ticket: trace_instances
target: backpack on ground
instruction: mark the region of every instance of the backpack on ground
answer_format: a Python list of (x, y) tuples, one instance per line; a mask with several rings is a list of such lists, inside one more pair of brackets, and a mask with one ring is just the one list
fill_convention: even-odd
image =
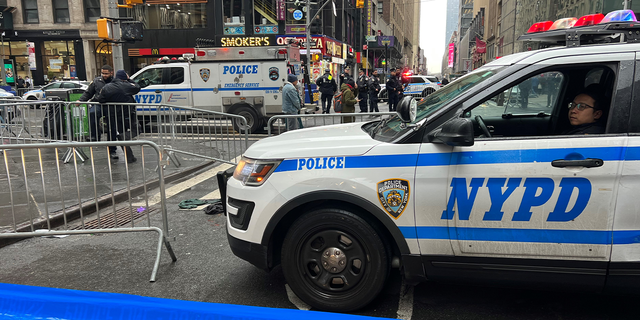
[(342, 102), (343, 92), (341, 91), (333, 97), (333, 101), (334, 111), (337, 113), (341, 113), (342, 109)]

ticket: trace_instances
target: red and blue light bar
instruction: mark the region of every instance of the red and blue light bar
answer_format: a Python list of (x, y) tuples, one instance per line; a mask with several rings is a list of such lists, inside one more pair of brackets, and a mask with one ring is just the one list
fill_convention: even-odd
[(634, 13), (632, 10), (617, 10), (609, 13), (605, 16), (599, 13), (584, 16), (578, 19), (574, 17), (560, 19), (555, 21), (546, 21), (534, 23), (526, 33), (534, 33), (555, 30), (572, 28), (614, 22), (638, 22)]

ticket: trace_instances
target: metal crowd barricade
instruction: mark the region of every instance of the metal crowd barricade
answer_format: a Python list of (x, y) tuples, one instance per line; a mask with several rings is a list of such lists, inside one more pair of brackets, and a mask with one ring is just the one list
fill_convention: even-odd
[(27, 101), (17, 97), (0, 99), (0, 108), (6, 112), (13, 111), (13, 116), (7, 114), (7, 117), (3, 117), (3, 121), (0, 125), (0, 136), (1, 140), (0, 144), (56, 142), (68, 140), (68, 131), (66, 115), (66, 104), (62, 101)]
[(268, 132), (268, 136), (272, 136), (274, 133), (274, 129), (279, 134), (287, 130), (287, 119), (295, 119), (302, 124), (304, 128), (316, 127), (343, 123), (347, 120), (353, 120), (349, 122), (365, 122), (379, 120), (396, 115), (396, 112), (377, 112), (373, 113), (344, 113), (322, 114), (310, 114), (288, 115), (276, 115), (271, 117), (267, 122)]
[(156, 111), (155, 120), (150, 116), (143, 116), (141, 120), (144, 124), (138, 138), (153, 141), (157, 140), (169, 154), (176, 153), (233, 164), (237, 156), (242, 154), (248, 147), (249, 131), (241, 129), (247, 127), (247, 121), (243, 116), (195, 108), (169, 105), (159, 105)]
[[(169, 234), (164, 183), (164, 172), (160, 164), (163, 160), (160, 147), (153, 142), (143, 141), (116, 142), (15, 144), (2, 146), (3, 170), (0, 175), (7, 180), (5, 189), (0, 192), (2, 199), (9, 199), (10, 203), (0, 204), (4, 209), (0, 211), (0, 241), (10, 238), (18, 238), (44, 236), (153, 231), (159, 233), (155, 260), (150, 281), (155, 281), (163, 243), (174, 262), (176, 258), (168, 239)], [(111, 164), (107, 147), (115, 145), (139, 149), (139, 159), (133, 163), (125, 161), (124, 166)], [(73, 166), (60, 166), (60, 151), (69, 148), (74, 148), (87, 147), (89, 164), (79, 165), (77, 161), (73, 161)], [(149, 197), (148, 190), (157, 186), (159, 194)], [(162, 221), (152, 221), (152, 214), (158, 212)], [(159, 167), (156, 173), (148, 167), (151, 163)], [(155, 152), (144, 152), (151, 149)]]

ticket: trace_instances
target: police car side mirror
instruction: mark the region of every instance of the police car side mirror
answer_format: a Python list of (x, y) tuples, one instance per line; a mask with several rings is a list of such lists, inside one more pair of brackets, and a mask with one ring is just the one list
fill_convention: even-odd
[(474, 130), (472, 121), (468, 118), (457, 118), (446, 122), (440, 129), (436, 129), (427, 135), (429, 142), (445, 144), (451, 146), (474, 146)]
[(410, 123), (416, 120), (417, 107), (417, 102), (413, 97), (409, 96), (405, 96), (397, 105), (397, 113), (400, 119), (404, 123)]

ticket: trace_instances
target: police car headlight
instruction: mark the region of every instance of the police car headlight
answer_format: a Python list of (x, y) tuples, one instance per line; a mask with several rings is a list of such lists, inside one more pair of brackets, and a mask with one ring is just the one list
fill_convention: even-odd
[(241, 161), (238, 164), (234, 172), (233, 177), (247, 186), (260, 186), (266, 181), (269, 176), (281, 162), (280, 160), (256, 160), (243, 157)]

